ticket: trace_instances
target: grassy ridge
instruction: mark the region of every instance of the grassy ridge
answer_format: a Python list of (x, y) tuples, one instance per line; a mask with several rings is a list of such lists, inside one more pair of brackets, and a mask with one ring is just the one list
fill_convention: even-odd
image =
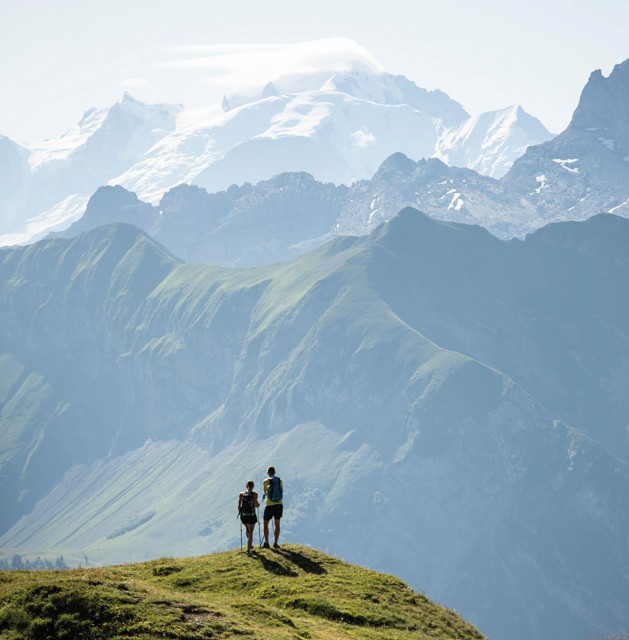
[(278, 551), (264, 550), (249, 558), (238, 550), (195, 558), (158, 560), (140, 564), (66, 571), (18, 572), (0, 572), (0, 638), (14, 640), (25, 638), (39, 639), (176, 638), (184, 640), (241, 637), (261, 639), (308, 638), (326, 640), (334, 638), (395, 639), (483, 639), (482, 635), (452, 611), (434, 604), (396, 578), (351, 565), (312, 549), (289, 544)]

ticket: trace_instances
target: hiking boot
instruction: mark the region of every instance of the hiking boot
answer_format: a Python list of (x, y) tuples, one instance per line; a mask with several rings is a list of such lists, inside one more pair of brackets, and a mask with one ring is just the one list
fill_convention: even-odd
[(246, 555), (250, 557), (251, 555), (251, 550), (248, 549), (246, 552)]
[(269, 547), (270, 549), (270, 546), (268, 542), (264, 542), (262, 546), (262, 548), (268, 549)]
[(273, 548), (275, 549), (279, 549), (281, 548), (279, 544), (278, 543), (274, 543)]

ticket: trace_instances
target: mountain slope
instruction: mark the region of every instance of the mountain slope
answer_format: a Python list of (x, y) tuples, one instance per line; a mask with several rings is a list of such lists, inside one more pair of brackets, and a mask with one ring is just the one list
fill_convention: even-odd
[(208, 262), (231, 266), (250, 266), (276, 262), (285, 262), (323, 243), (330, 236), (329, 232), (347, 198), (348, 191), (346, 187), (316, 182), (309, 174), (280, 174), (256, 185), (232, 186), (227, 191), (209, 194), (204, 190), (190, 185), (181, 185), (167, 192), (157, 207), (141, 201), (136, 195), (119, 186), (100, 188), (90, 199), (83, 216), (66, 230), (53, 235), (72, 238), (79, 233), (112, 222), (134, 223), (188, 262)]
[[(3, 381), (0, 413), (4, 427), (0, 451), (0, 489), (3, 505), (1, 520), (3, 527), (32, 508), (34, 501), (74, 463), (92, 461), (107, 454), (112, 444), (112, 432), (119, 428), (114, 422), (103, 422), (102, 415), (116, 416), (116, 406), (109, 399), (119, 397), (118, 382), (111, 361), (112, 339), (116, 339), (115, 327), (179, 261), (132, 226), (116, 225), (95, 234), (81, 236), (70, 243), (59, 240), (33, 245), (18, 253), (3, 253), (0, 258), (0, 274), (5, 285), (0, 294), (0, 304), (4, 310), (0, 340), (0, 365)], [(85, 424), (99, 426), (86, 432)], [(16, 323), (24, 329), (15, 333)], [(79, 307), (67, 301), (81, 301)], [(108, 321), (101, 321), (106, 310)], [(92, 386), (96, 375), (99, 386)]]
[(553, 137), (539, 120), (529, 115), (518, 105), (497, 111), (484, 113), (470, 118), (456, 127), (445, 132), (437, 143), (437, 149), (434, 156), (451, 166), (472, 168), (481, 174), (499, 179), (510, 169), (514, 162), (525, 153), (527, 147), (545, 142)]
[(17, 177), (6, 184), (0, 183), (0, 196), (2, 233), (9, 234), (3, 243), (21, 242), (80, 215), (80, 209), (94, 190), (120, 174), (139, 161), (154, 144), (174, 129), (180, 107), (168, 105), (145, 105), (126, 94), (109, 109), (93, 109), (85, 113), (80, 122), (62, 137), (20, 149), (20, 159), (13, 155), (6, 159), (6, 147), (9, 141), (5, 138), (4, 151), (0, 150), (2, 162), (10, 163), (9, 175), (17, 173)]
[[(581, 223), (551, 224), (522, 241), (500, 242), (480, 228), (473, 229), (455, 225), (436, 225), (406, 209), (382, 229), (385, 246), (372, 285), (376, 294), (405, 322), (441, 346), (466, 355), (502, 371), (533, 396), (554, 415), (583, 430), (629, 464), (629, 446), (624, 425), (629, 412), (629, 401), (620, 390), (629, 382), (626, 350), (621, 346), (629, 337), (629, 295), (623, 284), (629, 281), (629, 220), (605, 213)], [(581, 314), (581, 322), (573, 321), (576, 313)], [(407, 284), (392, 287), (391, 282)]]
[(396, 578), (351, 565), (312, 549), (291, 545), (276, 551), (261, 551), (250, 559), (235, 551), (192, 559), (163, 559), (144, 564), (60, 572), (2, 572), (0, 630), (38, 637), (43, 634), (54, 636), (107, 638), (156, 634), (192, 640), (214, 637), (288, 638), (303, 637), (324, 640), (334, 638), (417, 638), (447, 637), (453, 640), (482, 640), (483, 636), (453, 612), (434, 604)]
[(0, 223), (3, 234), (18, 228), (25, 222), (19, 213), (23, 205), (30, 176), (30, 169), (28, 165), (29, 150), (13, 141), (5, 136), (0, 136)]
[[(40, 480), (58, 459), (69, 465), (62, 480), (36, 485), (31, 475), (6, 499), (15, 518), (0, 539), (5, 554), (22, 550), (85, 553), (95, 562), (127, 561), (231, 547), (239, 536), (234, 520), (234, 496), (247, 478), (259, 479), (266, 465), (274, 463), (285, 481), (287, 508), (282, 535), (397, 574), (460, 611), (493, 638), (549, 638), (567, 640), (620, 629), (627, 624), (626, 594), (629, 479), (621, 435), (629, 417), (622, 390), (627, 387), (626, 254), (629, 221), (606, 215), (585, 223), (555, 225), (524, 241), (501, 242), (482, 229), (434, 220), (408, 209), (366, 238), (340, 238), (288, 264), (238, 270), (206, 265), (174, 265), (171, 257), (150, 282), (139, 276), (123, 282), (113, 275), (126, 272), (115, 259), (85, 260), (78, 248), (100, 246), (104, 238), (146, 238), (128, 226), (109, 225), (71, 240), (45, 240), (31, 248), (3, 249), (3, 307), (9, 311), (0, 325), (3, 353), (61, 385), (65, 376), (50, 376), (37, 339), (41, 327), (25, 321), (45, 308), (55, 329), (46, 339), (49, 354), (63, 354), (69, 377), (92, 389), (94, 415), (79, 425), (86, 442), (97, 432), (98, 450), (76, 451), (75, 439), (58, 428), (55, 448), (41, 447)], [(80, 296), (57, 265), (70, 257), (102, 275)], [(63, 328), (73, 318), (90, 318), (74, 343)], [(19, 498), (27, 489), (37, 504), (18, 521)], [(38, 255), (55, 256), (42, 268), (26, 267)], [(127, 296), (136, 279), (145, 284), (141, 296)], [(93, 300), (104, 301), (97, 315), (89, 315)], [(577, 291), (558, 306), (558, 292)], [(32, 406), (18, 396), (11, 406)]]
[[(501, 238), (523, 237), (551, 222), (586, 219), (599, 213), (610, 212), (627, 217), (629, 213), (629, 135), (624, 115), (629, 107), (629, 60), (615, 66), (608, 78), (595, 70), (584, 88), (571, 122), (566, 130), (551, 140), (528, 147), (503, 177), (498, 180), (439, 164), (437, 160), (413, 162), (395, 156), (387, 160), (369, 183), (364, 183), (364, 198), (354, 198), (341, 214), (337, 225), (342, 232), (363, 233), (388, 219), (404, 206), (416, 206), (437, 219), (479, 224)], [(446, 133), (441, 141), (447, 146), (442, 155), (453, 161), (447, 149), (450, 144), (458, 154), (457, 145), (466, 153), (474, 135), (485, 131), (485, 126), (476, 131), (471, 120), (456, 133)]]
[(629, 213), (629, 194), (627, 188), (629, 180), (629, 132), (625, 115), (629, 99), (629, 59), (615, 66), (607, 79), (599, 70), (592, 73), (582, 92), (579, 103), (566, 130), (554, 139), (530, 149), (514, 165), (505, 177), (503, 183), (505, 188), (526, 198), (549, 218), (554, 215), (569, 213), (572, 219), (582, 219), (593, 214), (609, 210), (623, 216)]
[[(528, 148), (502, 179), (495, 180), (471, 171), (447, 166), (436, 159), (415, 162), (400, 154), (395, 154), (386, 160), (371, 180), (355, 185), (339, 217), (335, 230), (344, 233), (364, 234), (391, 217), (404, 206), (416, 206), (437, 219), (479, 224), (501, 238), (521, 237), (551, 222), (586, 219), (593, 215), (607, 211), (626, 216), (627, 186), (629, 179), (629, 144), (623, 115), (629, 107), (629, 60), (616, 66), (607, 79), (599, 71), (593, 73), (583, 92), (571, 124), (556, 138)], [(445, 133), (442, 139), (445, 157), (449, 144), (457, 154), (457, 144), (467, 154), (466, 145), (471, 144), (474, 134), (483, 133), (486, 126), (475, 128), (473, 119), (461, 125), (459, 133)], [(501, 135), (497, 139), (483, 137), (485, 142), (499, 142)]]

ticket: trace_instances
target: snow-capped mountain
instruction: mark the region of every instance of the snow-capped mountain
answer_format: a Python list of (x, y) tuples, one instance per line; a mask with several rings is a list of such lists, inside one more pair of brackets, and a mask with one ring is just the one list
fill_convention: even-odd
[(17, 228), (25, 223), (21, 215), (22, 203), (25, 197), (26, 190), (30, 177), (30, 169), (28, 164), (29, 150), (5, 136), (0, 136), (0, 229), (4, 232)]
[[(337, 223), (343, 233), (366, 233), (407, 205), (415, 206), (435, 218), (482, 225), (500, 238), (521, 237), (551, 222), (586, 219), (598, 213), (610, 212), (629, 217), (629, 125), (626, 115), (629, 111), (629, 59), (615, 66), (607, 78), (599, 71), (593, 72), (583, 90), (569, 127), (555, 138), (528, 148), (499, 181), (472, 171), (447, 166), (436, 159), (416, 162), (398, 155), (388, 159), (358, 196), (352, 197)], [(517, 120), (527, 121), (515, 109)]]
[(120, 101), (108, 109), (93, 109), (85, 113), (80, 122), (63, 136), (56, 140), (48, 140), (31, 148), (29, 163), (34, 174), (45, 170), (53, 171), (58, 170), (58, 166), (69, 165), (79, 159), (88, 164), (84, 169), (93, 173), (105, 174), (118, 172), (128, 164), (136, 162), (160, 139), (175, 128), (176, 116), (182, 107), (161, 104), (155, 105), (147, 105), (134, 99), (129, 93), (125, 93)]
[(430, 116), (442, 120), (446, 127), (454, 127), (468, 116), (462, 106), (442, 91), (423, 89), (402, 75), (392, 75), (377, 67), (354, 62), (350, 68), (315, 72), (304, 75), (281, 76), (277, 80), (268, 83), (259, 91), (248, 95), (238, 94), (225, 96), (222, 103), (223, 110), (227, 110), (263, 99), (280, 95), (292, 95), (320, 90), (344, 93), (354, 98), (365, 100), (378, 104), (397, 105), (408, 105)]
[[(162, 106), (148, 107), (128, 97), (108, 111), (90, 113), (64, 140), (31, 150), (4, 138), (0, 142), (0, 161), (7, 177), (0, 185), (0, 201), (8, 213), (4, 224), (19, 225), (21, 218), (10, 205), (19, 203), (22, 214), (29, 206), (46, 210), (21, 233), (0, 237), (3, 244), (27, 241), (55, 227), (62, 228), (81, 215), (94, 188), (103, 183), (123, 185), (145, 201), (157, 206), (166, 192), (184, 182), (218, 192), (235, 182), (256, 183), (289, 171), (298, 177), (288, 180), (292, 207), (298, 192), (317, 190), (324, 183), (354, 183), (337, 196), (345, 199), (330, 227), (308, 225), (301, 238), (290, 232), (291, 246), (316, 239), (309, 234), (316, 226), (322, 234), (365, 234), (409, 204), (439, 219), (481, 224), (500, 237), (520, 237), (552, 221), (584, 219), (598, 212), (610, 211), (623, 215), (629, 210), (629, 135), (623, 115), (629, 107), (629, 61), (616, 66), (607, 79), (599, 71), (591, 75), (569, 127), (557, 137), (529, 147), (528, 142), (549, 136), (542, 124), (516, 107), (470, 119), (459, 105), (440, 92), (422, 90), (405, 78), (366, 68), (339, 71), (323, 82), (324, 74), (280, 79), (250, 96), (227, 97), (224, 107), (189, 109)], [(296, 255), (274, 225), (265, 250), (257, 246), (255, 263)], [(215, 235), (216, 215), (198, 219), (186, 233), (194, 239), (196, 257), (213, 254), (204, 248), (202, 238)], [(225, 263), (250, 261), (249, 246), (225, 253)], [(483, 172), (448, 166), (436, 158), (414, 162), (411, 157), (436, 155), (453, 164), (470, 165)], [(500, 174), (523, 149), (524, 153), (499, 181), (481, 173)], [(314, 176), (317, 185), (300, 177), (304, 172)], [(322, 223), (330, 220), (330, 209), (326, 204)], [(73, 191), (76, 182), (82, 182), (84, 191)], [(369, 180), (354, 181), (362, 175), (373, 177)], [(303, 92), (282, 93), (297, 88)]]
[(19, 146), (5, 138), (0, 148), (0, 164), (10, 166), (10, 178), (0, 182), (0, 228), (6, 235), (3, 244), (27, 241), (81, 214), (86, 201), (94, 190), (137, 163), (156, 142), (175, 129), (176, 116), (182, 107), (161, 104), (147, 105), (125, 93), (121, 100), (108, 109), (93, 109), (85, 113), (80, 122), (60, 138), (48, 140), (36, 145)]
[[(88, 111), (79, 123), (61, 138), (23, 147), (5, 139), (0, 148), (0, 164), (10, 164), (11, 185), (0, 184), (0, 244), (24, 243), (55, 229), (61, 229), (80, 216), (90, 195), (101, 185), (118, 184), (135, 192), (142, 199), (156, 204), (166, 191), (181, 183), (195, 184), (216, 192), (233, 184), (255, 183), (285, 171), (306, 171), (321, 181), (347, 184), (370, 177), (387, 157), (398, 151), (412, 158), (457, 156), (487, 172), (501, 171), (528, 144), (539, 142), (539, 137), (526, 138), (528, 129), (519, 125), (524, 118), (502, 118), (491, 143), (472, 152), (464, 138), (469, 116), (461, 105), (442, 92), (424, 90), (403, 76), (389, 74), (370, 61), (366, 55), (354, 56), (334, 66), (275, 78), (259, 89), (248, 93), (226, 95), (221, 105), (190, 108), (167, 105), (146, 105), (126, 95), (111, 108)], [(465, 148), (464, 157), (456, 150)]]
[[(335, 75), (317, 88), (297, 93), (278, 93), (267, 86), (264, 97), (232, 107), (228, 99), (225, 109), (191, 109), (181, 114), (177, 130), (154, 146), (141, 161), (116, 178), (115, 182), (135, 192), (144, 199), (154, 202), (169, 188), (185, 181), (213, 191), (225, 189), (234, 183), (258, 182), (285, 171), (307, 171), (320, 180), (338, 183), (349, 183), (372, 174), (385, 157), (398, 150), (410, 155), (431, 156), (446, 121), (457, 123), (468, 117), (462, 107), (439, 92), (423, 91), (402, 77), (393, 77), (386, 73), (370, 75), (360, 70)], [(414, 103), (401, 102), (405, 98)]]
[(513, 106), (508, 108), (471, 117), (457, 127), (446, 130), (437, 143), (437, 149), (434, 156), (451, 166), (472, 168), (481, 174), (500, 179), (511, 167), (516, 159), (523, 155), (529, 146), (537, 145), (550, 140), (553, 136), (538, 119), (528, 114), (519, 106)]
[[(182, 184), (166, 193), (156, 206), (145, 203), (121, 187), (100, 189), (86, 207), (85, 215), (62, 233), (68, 237), (111, 221), (131, 222), (139, 226), (187, 262), (210, 262), (233, 266), (250, 266), (288, 260), (338, 235), (365, 235), (406, 206), (412, 206), (437, 219), (476, 224), (502, 238), (523, 237), (550, 222), (585, 219), (600, 211), (627, 215), (629, 172), (629, 138), (620, 114), (629, 109), (629, 74), (622, 75), (628, 64), (623, 62), (607, 80), (595, 74), (595, 88), (588, 82), (570, 127), (557, 138), (529, 148), (500, 181), (468, 168), (450, 167), (437, 158), (415, 161), (397, 152), (384, 161), (370, 180), (361, 180), (349, 186), (318, 182), (309, 173), (284, 173), (253, 185), (249, 184), (210, 194), (200, 188)], [(516, 109), (502, 116), (523, 119)], [(602, 138), (600, 131), (606, 131), (611, 138)]]

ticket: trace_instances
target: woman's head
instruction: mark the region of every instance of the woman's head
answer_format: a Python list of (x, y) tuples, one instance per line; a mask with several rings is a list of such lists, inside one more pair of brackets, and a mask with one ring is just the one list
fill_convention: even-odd
[(246, 483), (246, 488), (250, 491), (252, 491), (254, 487), (254, 483), (253, 480), (248, 480)]

